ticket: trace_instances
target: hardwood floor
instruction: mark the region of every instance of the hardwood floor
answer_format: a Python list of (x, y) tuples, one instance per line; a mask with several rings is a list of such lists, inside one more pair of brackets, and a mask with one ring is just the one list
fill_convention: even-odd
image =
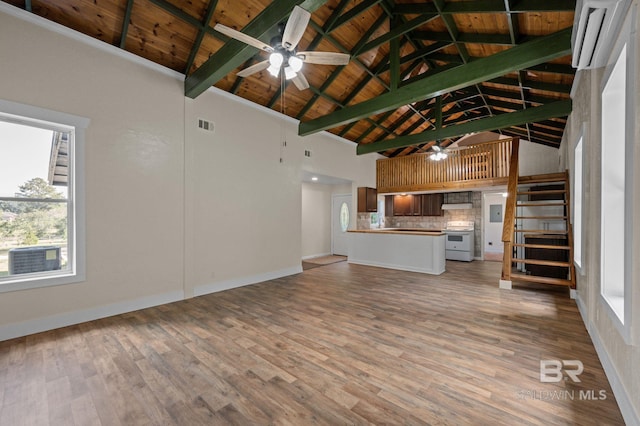
[[(0, 424), (104, 425), (293, 424), (441, 424), (462, 425), (569, 424), (584, 425), (623, 424), (616, 402), (575, 305), (562, 288), (545, 291), (525, 289), (499, 290), (500, 262), (447, 262), (448, 272), (438, 277), (342, 263), (324, 266), (293, 276), (0, 343)], [(540, 383), (540, 364), (544, 359), (579, 360), (585, 365), (579, 382)], [(587, 401), (586, 395), (607, 398)]]

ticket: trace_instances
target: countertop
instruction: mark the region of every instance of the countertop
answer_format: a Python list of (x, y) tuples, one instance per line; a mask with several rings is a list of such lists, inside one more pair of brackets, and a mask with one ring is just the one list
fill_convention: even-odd
[(446, 235), (440, 230), (432, 230), (420, 228), (383, 228), (381, 229), (370, 229), (350, 230), (347, 232), (362, 233), (394, 234), (409, 235), (422, 235), (435, 236)]

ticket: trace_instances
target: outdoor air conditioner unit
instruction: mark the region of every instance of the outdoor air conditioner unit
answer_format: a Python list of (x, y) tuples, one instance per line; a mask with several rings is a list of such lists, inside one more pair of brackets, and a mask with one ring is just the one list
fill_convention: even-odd
[(631, 0), (577, 0), (572, 39), (572, 47), (573, 55), (572, 66), (578, 69), (587, 69), (605, 66), (624, 17), (631, 3)]
[(10, 249), (8, 263), (10, 275), (57, 270), (61, 269), (60, 254), (60, 247), (52, 246), (43, 246), (41, 247), (31, 247)]

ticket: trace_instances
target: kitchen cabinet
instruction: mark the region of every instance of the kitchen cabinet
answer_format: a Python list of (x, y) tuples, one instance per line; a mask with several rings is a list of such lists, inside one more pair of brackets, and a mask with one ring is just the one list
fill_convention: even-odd
[(377, 212), (377, 191), (375, 188), (363, 187), (358, 187), (357, 199), (358, 213), (369, 212)]
[(420, 216), (422, 213), (422, 199), (421, 195), (394, 195), (393, 198), (393, 216)]
[(389, 217), (394, 216), (394, 211), (393, 207), (394, 197), (393, 195), (388, 195), (386, 196), (385, 197), (385, 216)]
[(444, 211), (442, 210), (442, 206), (444, 199), (444, 194), (440, 193), (435, 194), (422, 194), (422, 216), (444, 216)]

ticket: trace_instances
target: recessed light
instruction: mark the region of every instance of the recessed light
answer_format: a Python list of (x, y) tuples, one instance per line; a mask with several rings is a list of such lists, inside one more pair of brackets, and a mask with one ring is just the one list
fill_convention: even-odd
[(310, 179), (313, 181), (318, 181), (318, 177), (314, 176)]

